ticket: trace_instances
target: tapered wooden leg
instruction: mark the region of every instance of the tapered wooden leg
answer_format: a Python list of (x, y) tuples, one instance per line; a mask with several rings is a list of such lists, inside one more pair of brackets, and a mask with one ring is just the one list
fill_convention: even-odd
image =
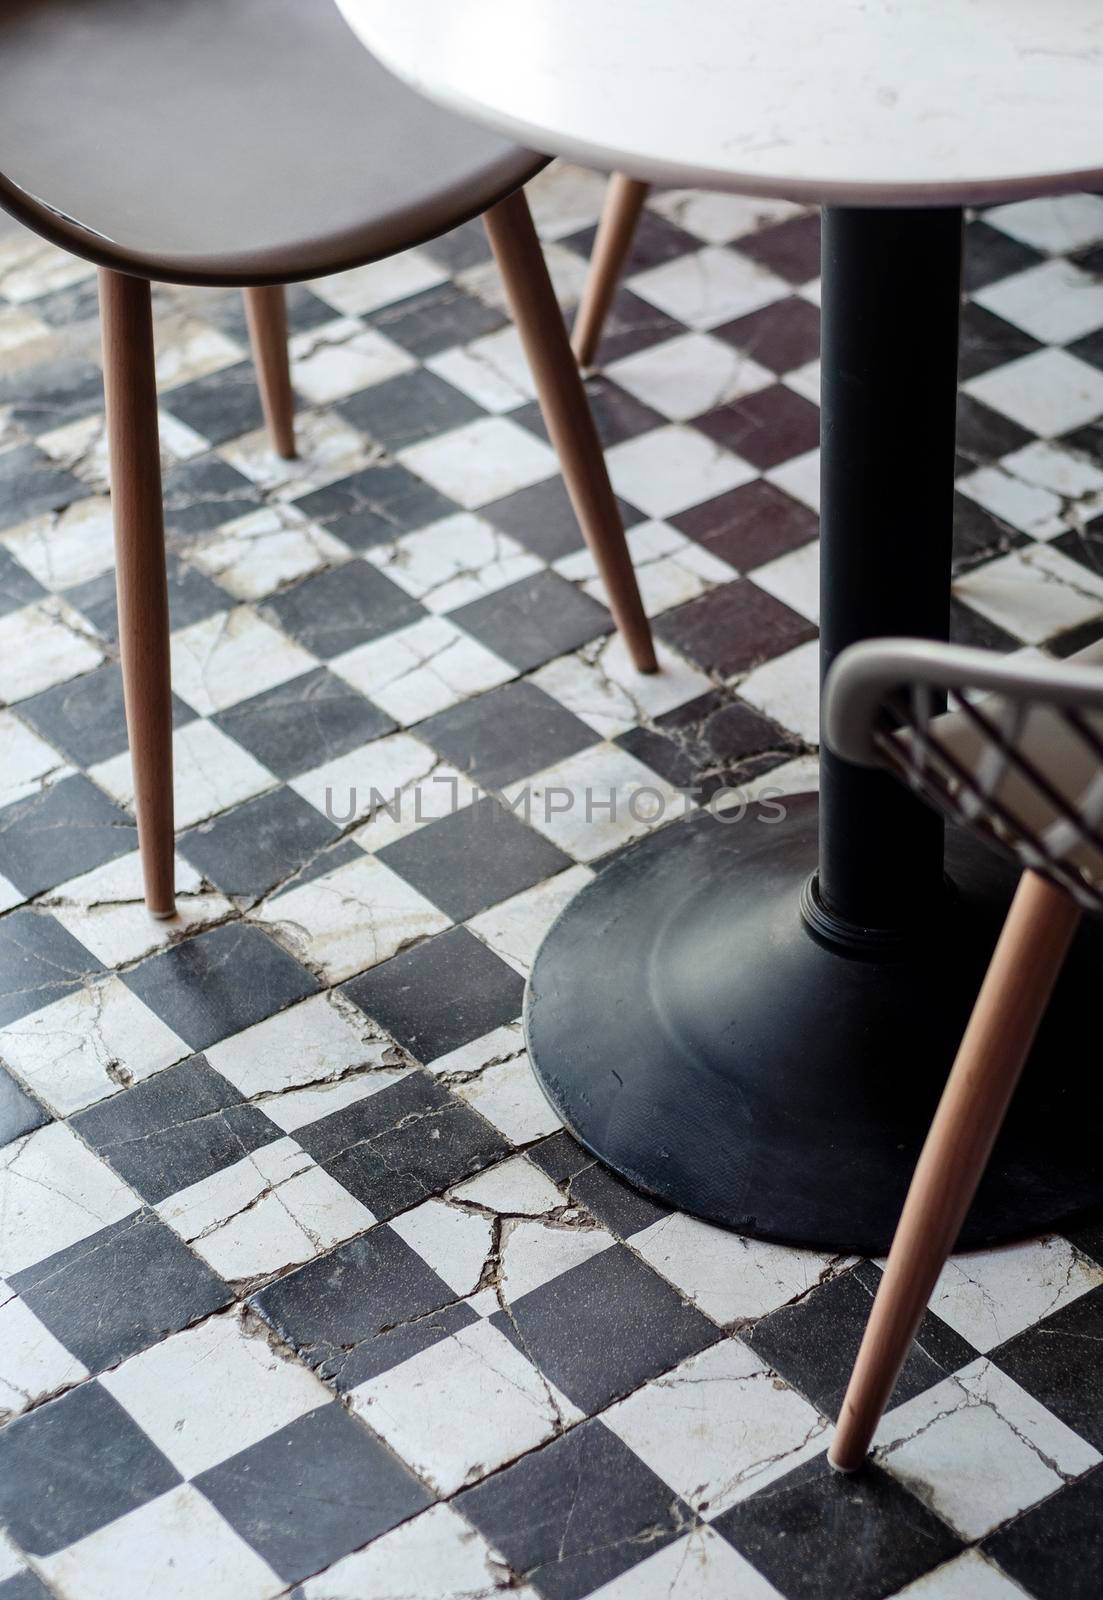
[(1027, 871), (1019, 885), (916, 1169), (846, 1394), (828, 1459), (841, 1471), (854, 1471), (862, 1462), (938, 1278), (960, 1232), (1081, 915), (1071, 897), (1038, 875)]
[(99, 276), (106, 406), (116, 558), (120, 649), (146, 905), (153, 916), (163, 918), (174, 914), (172, 718), (170, 688), (169, 629), (150, 286), (148, 281), (102, 269)]
[(610, 608), (637, 670), (653, 672), (657, 665), (648, 621), (644, 611), (600, 443), (524, 193), (518, 191), (486, 212), (484, 221), (539, 395), (544, 418), (559, 459), (570, 499), (608, 595)]
[(293, 409), (287, 342), (288, 337), (285, 290), (282, 285), (249, 288), (244, 291), (245, 304), (253, 355), (264, 414), (272, 445), (279, 457), (290, 459), (295, 457)]
[(647, 184), (620, 174), (614, 174), (610, 179), (600, 222), (592, 250), (588, 276), (574, 328), (572, 344), (579, 366), (585, 368), (592, 365), (607, 314), (629, 253), (640, 213), (649, 191)]

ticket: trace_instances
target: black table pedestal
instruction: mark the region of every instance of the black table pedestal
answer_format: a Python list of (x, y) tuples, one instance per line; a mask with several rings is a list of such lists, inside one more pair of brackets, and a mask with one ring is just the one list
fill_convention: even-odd
[[(780, 823), (753, 806), (739, 822), (704, 815), (666, 828), (617, 859), (564, 910), (537, 956), (526, 998), (526, 1030), (536, 1075), (574, 1136), (629, 1181), (683, 1209), (756, 1236), (840, 1251), (881, 1253), (890, 1242), (910, 1175), (1010, 898), (1016, 874), (980, 845), (951, 830), (944, 856), (942, 823), (890, 777), (849, 766), (823, 753), (820, 797), (791, 797)], [(829, 210), (824, 221), (822, 644), (824, 663), (857, 638), (893, 634), (944, 638), (947, 629), (961, 220), (958, 211)], [(1023, 1235), (1103, 1203), (1103, 1165), (1097, 1152), (1103, 1081), (1092, 1041), (1103, 932), (1091, 925), (1080, 934), (961, 1242), (968, 1246)]]

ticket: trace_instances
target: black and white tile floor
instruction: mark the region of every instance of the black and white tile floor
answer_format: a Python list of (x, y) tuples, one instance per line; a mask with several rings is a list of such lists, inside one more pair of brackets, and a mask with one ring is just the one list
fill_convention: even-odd
[[(395, 261), (291, 292), (301, 460), (278, 463), (266, 448), (237, 295), (156, 291), (174, 634), (180, 917), (160, 926), (142, 912), (121, 704), (92, 271), (12, 229), (0, 241), (0, 987), (2, 1256), (0, 1502), (10, 1541), (0, 1555), (0, 1597), (459, 1600), (507, 1591), (548, 1600), (1050, 1599), (1097, 1595), (1103, 1555), (1103, 1229), (956, 1260), (944, 1275), (866, 1476), (840, 1481), (824, 1464), (829, 1428), (878, 1275), (876, 1265), (747, 1242), (666, 1211), (602, 1172), (563, 1133), (529, 1074), (517, 1023), (525, 972), (548, 921), (607, 855), (647, 829), (677, 788), (808, 788), (815, 774), (817, 220), (789, 205), (669, 192), (652, 198), (591, 388), (663, 657), (654, 680), (629, 671), (569, 511), (478, 225)], [(996, 208), (970, 224), (959, 447), (956, 636), (1000, 648), (1066, 651), (1103, 632), (1103, 198)], [(559, 166), (533, 193), (561, 296), (576, 298), (603, 190), (600, 180)], [(618, 793), (617, 814), (544, 807), (552, 791)], [(506, 814), (528, 784), (534, 805)]]

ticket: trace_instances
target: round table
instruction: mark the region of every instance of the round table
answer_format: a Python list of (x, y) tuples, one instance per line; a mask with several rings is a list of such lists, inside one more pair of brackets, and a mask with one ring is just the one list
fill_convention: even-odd
[[(433, 98), (541, 150), (650, 181), (823, 203), (821, 665), (851, 642), (876, 635), (947, 637), (963, 206), (1103, 186), (1103, 15), (1079, 0), (832, 0), (462, 0), (340, 0), (348, 22), (389, 68)], [(850, 766), (823, 751), (820, 796), (796, 796), (776, 826), (726, 823), (707, 812), (661, 830), (614, 860), (565, 910), (538, 953), (526, 995), (526, 1031), (535, 1072), (570, 1131), (613, 1170), (677, 1207), (756, 1236), (829, 1249), (878, 1253), (889, 1245), (908, 1180), (1013, 888), (1013, 874), (986, 850), (943, 824), (887, 775)], [(1089, 927), (1075, 947), (961, 1242), (980, 1245), (1038, 1230), (1103, 1204), (1099, 1139), (1103, 1094), (1093, 1011), (1103, 934)]]

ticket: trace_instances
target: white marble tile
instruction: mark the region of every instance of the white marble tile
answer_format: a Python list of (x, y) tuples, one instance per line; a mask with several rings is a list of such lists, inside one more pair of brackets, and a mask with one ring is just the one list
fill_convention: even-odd
[(899, 1591), (894, 1600), (1026, 1600), (1026, 1592), (986, 1559), (978, 1549), (970, 1549)]
[(822, 1451), (829, 1441), (829, 1424), (805, 1399), (780, 1381), (770, 1367), (739, 1340), (731, 1337), (695, 1356), (615, 1404), (603, 1414), (603, 1423), (700, 1514), (709, 1520)]
[(161, 317), (154, 322), (156, 350), (156, 380), (158, 388), (163, 392), (223, 369), (240, 361), (245, 353), (240, 346), (205, 320), (174, 316), (168, 319)]
[(260, 1103), (265, 1116), (283, 1130), (290, 1133), (359, 1102), (399, 1081), (413, 1070), (410, 1066), (391, 1069), (377, 1069), (366, 1074), (301, 1088), (294, 1088), (262, 1097)]
[(884, 1415), (874, 1440), (878, 1461), (965, 1539), (974, 1540), (1058, 1490), (1069, 1478), (1081, 1475), (1100, 1462), (1101, 1454), (984, 1357)]
[(25, 346), (50, 339), (51, 333), (49, 326), (31, 311), (12, 305), (0, 305), (0, 354), (8, 355)]
[(552, 1227), (537, 1219), (522, 1219), (507, 1223), (503, 1231), (501, 1258), (500, 1286), (506, 1303), (510, 1304), (574, 1267), (592, 1258), (615, 1244), (613, 1236), (600, 1227)]
[(515, 410), (535, 398), (535, 388), (516, 328), (510, 325), (473, 341), (466, 346), (451, 348), (429, 358), (424, 364), (428, 369), (471, 398), (486, 411), (497, 414)]
[(513, 1143), (525, 1144), (555, 1132), (563, 1125), (541, 1089), (532, 1071), (527, 1054), (523, 1052), (515, 1057), (489, 1066), (476, 1077), (455, 1086), (454, 1092), (496, 1127)]
[(821, 399), (821, 363), (817, 359), (792, 370), (785, 374), (782, 380), (784, 385), (803, 397), (818, 405)]
[[(645, 520), (627, 531), (627, 542), (645, 611), (651, 618), (695, 598), (713, 586), (730, 581), (737, 575), (732, 567), (701, 545), (688, 539), (667, 523), (656, 520)], [(607, 590), (596, 574), (596, 564), (589, 550), (585, 548), (560, 558), (553, 563), (554, 569), (570, 581), (582, 583), (587, 593), (608, 605)]]
[[(182, 830), (275, 786), (276, 778), (245, 750), (212, 723), (198, 719), (176, 730), (173, 736), (175, 827)], [(89, 769), (89, 776), (129, 809), (133, 803), (133, 777), (129, 750)], [(216, 685), (225, 682), (226, 692), (232, 692), (222, 673), (229, 663), (221, 663)]]
[(214, 579), (239, 600), (256, 600), (284, 585), (347, 559), (350, 553), (344, 544), (288, 506), (269, 506), (222, 525), (212, 534), (189, 546), (188, 561)]
[(1066, 1239), (1053, 1235), (993, 1250), (956, 1255), (945, 1266), (930, 1300), (931, 1309), (979, 1350), (988, 1351), (1050, 1315), (1088, 1291), (1103, 1284), (1103, 1268), (1078, 1252)]
[(294, 335), (289, 344), (292, 384), (312, 405), (324, 405), (385, 381), (415, 367), (417, 362), (411, 355), (379, 332), (351, 318), (342, 318)]
[[(484, 1539), (450, 1506), (441, 1502), (342, 1560), (318, 1576), (307, 1580), (302, 1588), (306, 1600), (474, 1600), (491, 1595), (508, 1583), (508, 1569)], [(527, 1588), (509, 1591), (520, 1600), (535, 1600), (534, 1592)]]
[(469, 1326), (351, 1390), (352, 1408), (439, 1494), (448, 1495), (480, 1479), (509, 1460), (549, 1440), (567, 1420), (578, 1420), (582, 1414), (561, 1397), (509, 1340), (486, 1320)]
[(758, 1318), (801, 1296), (840, 1267), (840, 1258), (817, 1252), (790, 1248), (732, 1233), (681, 1213), (671, 1213), (631, 1237), (631, 1248), (716, 1322), (725, 1324)]
[(433, 796), (451, 793), (447, 785), (434, 786), (429, 779), (441, 765), (435, 754), (411, 735), (398, 733), (373, 741), (368, 749), (356, 749), (292, 779), (287, 786), (342, 826), (359, 816), (367, 817), (386, 805), (397, 823), (415, 816), (416, 794), (424, 783), (423, 801), (426, 812)]
[(77, 614), (58, 597), (51, 597), (0, 617), (0, 700), (14, 703), (87, 672), (101, 664), (105, 653)]
[(171, 635), (172, 678), (174, 691), (203, 717), (224, 709), (313, 668), (317, 663), (312, 655), (260, 618), (250, 607), (242, 606), (226, 612), (219, 612)]
[(47, 589), (62, 591), (114, 569), (113, 528), (110, 503), (107, 499), (93, 498), (76, 501), (61, 511), (34, 518), (4, 534), (2, 542), (21, 564)]
[(766, 267), (725, 247), (709, 245), (690, 255), (682, 256), (629, 277), (625, 282), (633, 292), (692, 329), (709, 329), (787, 297), (791, 291), (786, 283)]
[(16, 304), (33, 300), (50, 292), (86, 281), (95, 276), (95, 266), (21, 229), (13, 235), (0, 240), (0, 296)]
[(766, 387), (775, 381), (773, 374), (733, 346), (706, 333), (689, 332), (648, 347), (609, 364), (605, 370), (610, 379), (670, 420), (680, 423)]
[(421, 251), (415, 249), (344, 272), (313, 280), (310, 285), (311, 292), (346, 316), (359, 316), (447, 281), (447, 273)]
[(406, 592), (419, 600), (431, 613), (446, 613), (541, 570), (543, 563), (506, 534), (472, 512), (460, 512), (398, 538), (391, 544), (371, 546), (365, 556)]
[(0, 1214), (5, 1220), (0, 1246), (0, 1272), (9, 1276), (54, 1254), (139, 1209), (138, 1196), (105, 1164), (97, 1158), (64, 1123), (52, 1123), (10, 1143), (0, 1153)]
[[(587, 275), (587, 263), (574, 250), (545, 237), (542, 243), (542, 252), (557, 303), (564, 312), (575, 306), (580, 298)], [(457, 275), (456, 282), (461, 289), (504, 315), (511, 315), (511, 309), (495, 261), (488, 261), (463, 270)]]
[(517, 675), (515, 668), (443, 617), (430, 617), (332, 659), (329, 668), (345, 679), (404, 727), (452, 706), (460, 700), (499, 685)]
[(980, 468), (957, 479), (954, 488), (1004, 522), (1036, 539), (1051, 539), (1068, 530), (1062, 497), (1039, 484), (1025, 482), (998, 464)]
[(590, 868), (577, 865), (492, 907), (469, 920), (466, 926), (522, 975), (527, 975), (545, 935), (557, 916), (594, 875)]
[(1098, 279), (1066, 259), (1047, 261), (1005, 278), (974, 292), (972, 298), (979, 305), (1047, 344), (1067, 344), (1098, 328), (1103, 322), (1103, 286)]
[(0, 767), (0, 808), (34, 794), (71, 773), (73, 769), (67, 765), (63, 756), (9, 711), (0, 710), (0, 749), (3, 753), (3, 761)]
[(1043, 437), (1059, 435), (1093, 420), (1103, 409), (1103, 374), (1064, 350), (1046, 348), (997, 367), (966, 381), (961, 387), (967, 393)]
[(437, 761), (429, 772), (394, 804), (380, 808), (351, 836), (367, 851), (375, 852), (430, 822), (463, 811), (483, 794), (472, 780), (445, 761)]
[(474, 1210), (466, 1210), (440, 1199), (431, 1199), (393, 1218), (389, 1225), (437, 1274), (459, 1296), (472, 1296), (477, 1290), (493, 1246), (493, 1223), (491, 1218)]
[(152, 1346), (100, 1379), (180, 1472), (191, 1478), (331, 1400), (330, 1392), (307, 1368), (273, 1351), (263, 1334), (247, 1335), (233, 1311), (207, 1320)]
[[(98, 414), (84, 417), (38, 436), (35, 441), (43, 451), (63, 469), (72, 473), (91, 490), (104, 495), (109, 491), (109, 454), (105, 415)], [(161, 445), (162, 464), (173, 459), (162, 436)]]
[(0, 1029), (0, 1055), (56, 1114), (65, 1116), (147, 1078), (191, 1054), (190, 1047), (113, 975), (92, 981), (51, 1004)]
[(24, 902), (26, 896), (7, 879), (0, 874), (0, 912), (10, 910)]
[(707, 1526), (701, 1526), (663, 1547), (594, 1592), (589, 1600), (782, 1600), (778, 1590), (724, 1539)]
[(176, 915), (167, 919), (151, 919), (144, 905), (140, 856), (136, 851), (57, 887), (46, 898), (57, 920), (102, 963), (113, 968), (135, 960), (197, 928), (223, 918), (234, 909), (218, 891), (203, 889), (200, 874), (178, 855), (175, 859)]
[(253, 1151), (247, 1157), (174, 1194), (155, 1208), (160, 1216), (226, 1281), (233, 1282), (269, 1274), (314, 1258), (348, 1238), (369, 1228), (376, 1220), (372, 1212), (312, 1161), (290, 1137)]
[(1019, 201), (995, 207), (985, 213), (985, 222), (1040, 250), (1053, 253), (1077, 250), (1103, 237), (1103, 200), (1093, 194), (1072, 194)]
[(636, 725), (647, 722), (711, 690), (711, 679), (682, 659), (659, 639), (654, 640), (659, 670), (653, 674), (639, 674), (632, 665), (620, 635), (613, 635), (576, 653), (553, 660), (533, 673), (530, 680), (557, 700), (604, 739), (612, 739)]
[(820, 549), (818, 541), (812, 541), (753, 569), (753, 580), (756, 585), (813, 622), (819, 622)]
[(247, 1098), (345, 1079), (402, 1064), (401, 1053), (368, 1019), (340, 995), (328, 993), (313, 996), (207, 1048), (205, 1054), (209, 1063)]
[(283, 501), (293, 500), (314, 489), (336, 481), (364, 468), (380, 458), (381, 451), (334, 411), (311, 409), (297, 412), (295, 422), (296, 457), (290, 461), (275, 455), (266, 429), (259, 429), (220, 446), (216, 453), (245, 476)]
[(747, 462), (690, 427), (672, 424), (619, 443), (606, 452), (608, 470), (616, 493), (652, 518), (665, 518), (751, 481), (759, 475)]
[(19, 1297), (4, 1285), (0, 1285), (0, 1419), (6, 1420), (46, 1397), (88, 1376), (85, 1365), (60, 1343)]
[(1057, 633), (1091, 620), (1103, 611), (1103, 578), (1051, 546), (1040, 543), (1014, 552), (964, 574), (953, 584), (953, 592), (970, 607), (1027, 643), (1042, 643)]
[(107, 1594), (123, 1600), (193, 1600), (200, 1594), (207, 1600), (269, 1600), (286, 1589), (282, 1579), (244, 1542), (199, 1490), (185, 1482), (41, 1561), (42, 1571), (64, 1600), (100, 1600)]
[(451, 1192), (452, 1198), (463, 1203), (483, 1208), (502, 1215), (539, 1216), (562, 1209), (564, 1203), (562, 1195), (551, 1179), (523, 1155), (516, 1155), (496, 1164), (457, 1186)]
[(819, 736), (819, 652), (817, 640), (810, 641), (754, 669), (738, 683), (739, 696), (790, 731), (795, 732), (811, 744), (816, 744)]
[(607, 179), (604, 175), (573, 163), (556, 160), (526, 185), (525, 192), (536, 226), (542, 237), (555, 239), (569, 236), (597, 221), (601, 214), (605, 199)]
[(784, 763), (749, 781), (730, 789), (719, 790), (710, 800), (708, 808), (721, 819), (733, 810), (741, 813), (740, 820), (749, 813), (762, 825), (768, 826), (782, 820), (786, 813), (782, 797), (815, 792), (819, 786), (819, 763), (816, 755), (804, 755)]
[(754, 233), (800, 214), (802, 208), (792, 202), (764, 197), (751, 197), (682, 189), (670, 189), (649, 195), (648, 207), (683, 229), (710, 244), (723, 244)]
[(766, 479), (817, 513), (820, 506), (820, 475), (821, 471), (820, 452), (817, 448), (800, 455), (793, 457), (779, 466), (769, 469), (764, 475)]
[(397, 460), (463, 508), (474, 509), (550, 477), (559, 470), (554, 450), (519, 425), (504, 417), (486, 417), (398, 451)]
[(578, 861), (589, 862), (671, 820), (684, 815), (691, 802), (639, 760), (615, 746), (595, 745), (533, 776), (508, 786), (503, 792), (519, 816)]
[(1061, 497), (1075, 500), (1098, 494), (1103, 488), (1103, 472), (1085, 455), (1044, 440), (1036, 440), (1001, 458), (1000, 465), (1019, 480), (1048, 490)]
[(322, 971), (333, 984), (388, 959), (402, 948), (449, 926), (450, 919), (378, 859), (366, 855), (327, 874), (297, 886), (267, 902), (254, 913), (255, 918), (271, 927), (280, 942), (301, 960)]

